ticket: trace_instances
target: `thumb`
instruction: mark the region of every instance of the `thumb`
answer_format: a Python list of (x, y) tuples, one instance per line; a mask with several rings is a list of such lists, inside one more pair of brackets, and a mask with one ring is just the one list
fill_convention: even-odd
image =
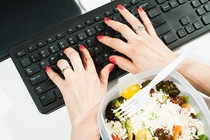
[(137, 73), (140, 71), (135, 65), (134, 65), (132, 61), (128, 59), (121, 56), (114, 55), (109, 57), (109, 61), (117, 65), (122, 69), (130, 73), (134, 73), (132, 74)]
[(102, 84), (106, 87), (107, 87), (108, 82), (109, 74), (113, 69), (114, 68), (114, 64), (107, 64), (101, 71), (99, 77)]

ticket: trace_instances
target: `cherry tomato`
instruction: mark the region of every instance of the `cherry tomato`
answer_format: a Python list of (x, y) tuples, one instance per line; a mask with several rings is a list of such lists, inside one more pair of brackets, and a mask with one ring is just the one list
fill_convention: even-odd
[(111, 138), (112, 136), (112, 140), (121, 140), (116, 134), (112, 133)]

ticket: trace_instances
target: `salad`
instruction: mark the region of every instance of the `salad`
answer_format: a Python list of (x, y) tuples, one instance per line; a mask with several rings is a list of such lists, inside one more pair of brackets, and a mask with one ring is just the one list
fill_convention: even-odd
[(176, 84), (171, 81), (162, 81), (153, 88), (150, 91), (149, 103), (142, 108), (142, 110), (125, 120), (120, 120), (117, 113), (112, 112), (121, 106), (125, 101), (129, 99), (137, 92), (149, 84), (150, 80), (148, 80), (140, 84), (135, 84), (129, 87), (122, 91), (121, 96), (114, 99), (110, 101), (106, 107), (105, 114), (105, 124), (107, 129), (113, 140), (208, 140), (208, 138), (205, 134), (204, 125), (199, 119), (200, 113), (195, 110), (188, 102), (189, 97), (184, 95), (185, 94), (180, 95), (180, 91), (176, 85)]

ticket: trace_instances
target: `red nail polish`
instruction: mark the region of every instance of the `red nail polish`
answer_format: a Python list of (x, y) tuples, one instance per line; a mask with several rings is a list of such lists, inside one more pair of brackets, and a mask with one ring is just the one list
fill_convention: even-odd
[(51, 68), (48, 66), (45, 68), (46, 70), (47, 71)]
[(85, 49), (86, 47), (83, 45), (79, 45), (80, 50), (81, 49)]
[(68, 50), (66, 49), (68, 48), (64, 48), (64, 51)]
[(105, 17), (104, 20), (106, 22), (108, 22), (110, 19), (111, 18)]
[(110, 58), (109, 56), (109, 61), (115, 64), (116, 64), (116, 58), (112, 56)]
[(109, 68), (110, 73), (113, 69), (115, 65), (113, 63)]
[(98, 35), (97, 38), (98, 40), (102, 39), (103, 36), (102, 35)]
[(142, 7), (139, 7), (138, 9), (141, 13), (143, 11)]
[(118, 9), (123, 10), (124, 8), (124, 6), (120, 4), (117, 6)]

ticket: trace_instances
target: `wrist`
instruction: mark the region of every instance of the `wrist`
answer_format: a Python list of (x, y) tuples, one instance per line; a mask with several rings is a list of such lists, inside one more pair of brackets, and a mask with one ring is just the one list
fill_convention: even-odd
[(85, 117), (78, 118), (75, 118), (72, 122), (72, 129), (71, 140), (79, 140), (77, 139), (84, 140), (82, 139), (86, 140), (88, 139), (95, 140), (100, 138), (99, 130), (97, 121), (98, 107), (99, 106), (95, 106)]

